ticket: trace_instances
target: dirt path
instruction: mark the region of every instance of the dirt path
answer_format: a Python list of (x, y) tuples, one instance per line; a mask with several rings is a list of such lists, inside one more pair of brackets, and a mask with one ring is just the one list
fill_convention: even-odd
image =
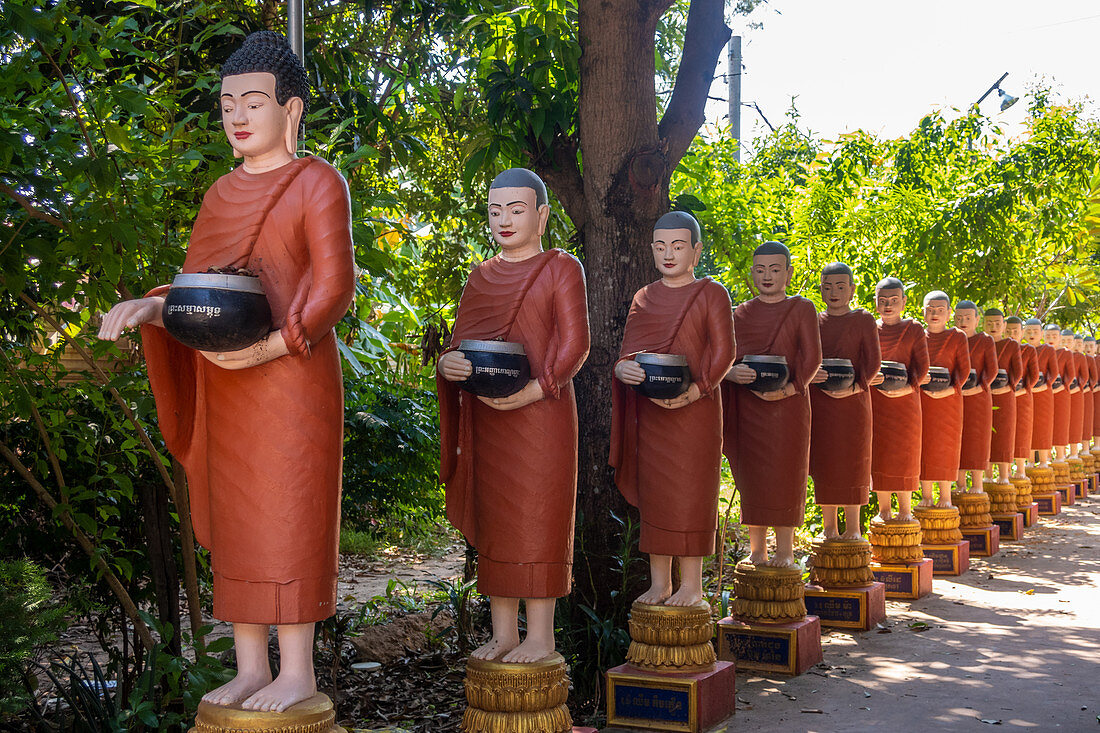
[[(1095, 495), (1089, 503), (1075, 505), (1027, 530), (1024, 542), (1002, 544), (998, 556), (972, 561), (971, 571), (957, 578), (935, 578), (932, 595), (913, 602), (888, 602), (888, 633), (872, 632), (853, 634), (832, 631), (823, 636), (825, 666), (793, 679), (738, 674), (738, 710), (728, 730), (795, 731), (982, 731), (990, 726), (1041, 731), (1096, 731), (1100, 717), (1100, 513), (1100, 500)], [(929, 626), (919, 633), (909, 626), (918, 621)]]

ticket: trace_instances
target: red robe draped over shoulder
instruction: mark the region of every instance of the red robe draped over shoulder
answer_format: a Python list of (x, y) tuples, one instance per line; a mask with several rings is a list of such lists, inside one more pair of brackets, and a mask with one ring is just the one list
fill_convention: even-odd
[(747, 355), (785, 356), (796, 395), (774, 402), (765, 401), (746, 387), (726, 380), (722, 383), (725, 415), (723, 451), (730, 462), (741, 499), (742, 523), (749, 526), (798, 527), (803, 520), (809, 464), (810, 408), (807, 386), (821, 364), (821, 347), (816, 310), (810, 301), (799, 296), (790, 296), (777, 303), (767, 303), (757, 298), (742, 303), (734, 310), (734, 328), (737, 335), (739, 359)]
[(1041, 344), (1036, 347), (1037, 362), (1039, 373), (1045, 377), (1046, 389), (1033, 390), (1033, 423), (1032, 448), (1037, 451), (1047, 451), (1052, 449), (1055, 417), (1055, 402), (1052, 385), (1055, 378), (1059, 373), (1055, 349), (1047, 344)]
[(683, 557), (708, 555), (714, 552), (722, 452), (722, 410), (720, 385), (734, 358), (734, 337), (731, 301), (725, 287), (707, 277), (675, 289), (658, 280), (635, 293), (625, 327), (620, 359), (630, 359), (642, 352), (684, 355), (702, 397), (690, 405), (670, 410), (655, 404), (618, 379), (613, 379), (610, 465), (614, 466), (616, 485), (629, 503), (639, 508), (641, 519), (639, 549), (646, 553)]
[(1062, 378), (1063, 385), (1054, 395), (1054, 419), (1053, 446), (1067, 446), (1071, 440), (1071, 428), (1073, 413), (1073, 400), (1070, 394), (1070, 386), (1076, 374), (1076, 370), (1072, 356), (1072, 352), (1064, 347), (1058, 347), (1055, 352), (1057, 374)]
[(450, 348), (455, 350), (462, 339), (504, 340), (523, 344), (532, 372), (546, 394), (542, 400), (512, 411), (497, 410), (437, 375), (441, 431), (441, 480), (446, 486), (447, 517), (478, 551), (478, 589), (489, 597), (548, 598), (568, 595), (571, 582), (573, 533), (576, 493), (578, 417), (572, 380), (587, 357), (590, 343), (584, 272), (577, 258), (556, 248), (517, 263), (496, 256), (478, 265), (469, 276), (459, 304)]
[(1019, 341), (1019, 347), (1022, 366), (1023, 387), (1015, 392), (1017, 417), (1014, 440), (1013, 457), (1024, 459), (1031, 457), (1032, 445), (1032, 434), (1034, 427), (1034, 418), (1033, 407), (1034, 397), (1032, 389), (1039, 376), (1038, 357), (1036, 349), (1029, 344)]
[(955, 481), (959, 470), (962, 438), (963, 412), (961, 387), (968, 377), (970, 369), (969, 349), (966, 335), (959, 329), (950, 327), (939, 333), (925, 333), (930, 365), (948, 368), (952, 378), (951, 395), (935, 400), (921, 389), (922, 427), (922, 440), (920, 481)]
[(1010, 463), (1015, 456), (1014, 452), (1018, 402), (1014, 388), (1022, 376), (1023, 368), (1019, 343), (1006, 337), (996, 342), (997, 368), (1007, 370), (1009, 391), (1001, 394), (992, 394), (993, 409), (992, 414), (992, 432), (989, 456), (989, 461), (996, 463)]
[(214, 617), (236, 623), (291, 624), (319, 621), (335, 612), (344, 415), (342, 374), (333, 328), (352, 302), (355, 282), (348, 187), (341, 175), (323, 160), (307, 156), (270, 171), (253, 175), (240, 167), (220, 178), (207, 192), (194, 227), (182, 271), (198, 274), (212, 267), (245, 267), (258, 273), (271, 307), (274, 326), (281, 329), (291, 353), (262, 365), (235, 371), (221, 369), (170, 337), (164, 329), (146, 324), (141, 330), (162, 433), (168, 447), (186, 469), (195, 538), (212, 552)]
[(895, 325), (878, 324), (878, 333), (882, 360), (899, 362), (906, 366), (909, 384), (914, 391), (902, 396), (888, 397), (876, 388), (870, 389), (873, 417), (872, 466), (872, 485), (875, 491), (912, 491), (917, 488), (921, 468), (922, 414), (919, 385), (928, 373), (929, 357), (924, 330), (913, 319), (903, 319)]
[(1073, 358), (1080, 391), (1071, 396), (1080, 407), (1075, 408), (1071, 416), (1071, 441), (1076, 442), (1086, 442), (1091, 440), (1092, 410), (1092, 391), (1091, 386), (1086, 386), (1089, 381), (1088, 357), (1084, 354), (1079, 352), (1074, 352)]
[[(1089, 362), (1090, 374), (1093, 386), (1093, 415), (1092, 436), (1100, 436), (1100, 355), (1089, 356)], [(1100, 439), (1095, 443), (1100, 447)]]
[(982, 390), (978, 393), (963, 397), (963, 421), (962, 444), (960, 454), (960, 470), (985, 470), (989, 460), (992, 430), (993, 406), (990, 384), (996, 376), (998, 366), (995, 342), (987, 333), (977, 333), (972, 337), (967, 338), (971, 364), (970, 368), (977, 371), (978, 385)]
[(815, 386), (810, 387), (811, 411), (810, 474), (813, 478), (815, 501), (820, 505), (861, 505), (867, 503), (871, 477), (871, 450), (872, 428), (871, 397), (868, 391), (868, 382), (878, 371), (881, 359), (877, 328), (874, 316), (859, 308), (839, 317), (821, 313), (818, 318), (823, 358), (844, 358), (852, 361), (860, 392), (841, 399), (831, 397)]

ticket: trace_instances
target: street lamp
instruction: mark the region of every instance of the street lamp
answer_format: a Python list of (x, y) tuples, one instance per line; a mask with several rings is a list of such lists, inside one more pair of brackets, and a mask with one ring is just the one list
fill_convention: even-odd
[(1005, 111), (1019, 101), (1018, 97), (1010, 95), (1000, 87), (1001, 82), (1009, 75), (1006, 71), (974, 104), (975, 109), (995, 90), (997, 91), (1001, 101), (1000, 106), (1000, 111)]

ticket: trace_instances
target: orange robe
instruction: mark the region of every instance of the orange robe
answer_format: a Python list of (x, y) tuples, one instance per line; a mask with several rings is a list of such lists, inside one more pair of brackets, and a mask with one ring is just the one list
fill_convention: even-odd
[(460, 299), (450, 348), (455, 349), (462, 339), (503, 340), (524, 344), (532, 375), (541, 386), (546, 398), (516, 410), (499, 411), (437, 375), (441, 432), (441, 480), (446, 486), (447, 517), (478, 551), (478, 589), (488, 597), (547, 598), (568, 595), (571, 583), (573, 528), (576, 498), (578, 417), (572, 380), (586, 359), (590, 344), (584, 274), (578, 259), (554, 248), (521, 262), (509, 262), (498, 256), (481, 263), (471, 272)]
[(620, 359), (631, 359), (641, 352), (686, 355), (693, 383), (697, 385), (702, 397), (688, 406), (670, 410), (655, 404), (618, 379), (613, 379), (610, 465), (614, 466), (616, 484), (629, 503), (639, 508), (641, 519), (639, 549), (646, 553), (683, 557), (708, 555), (714, 552), (722, 452), (722, 409), (720, 385), (734, 358), (732, 306), (726, 288), (707, 277), (674, 289), (658, 280), (635, 293), (625, 327)]
[[(1100, 355), (1089, 357), (1090, 373), (1093, 386), (1093, 416), (1092, 435), (1096, 436), (1100, 435)], [(1100, 441), (1097, 441), (1097, 445), (1100, 446)]]
[(963, 397), (963, 421), (962, 444), (960, 455), (960, 470), (985, 470), (989, 461), (993, 419), (993, 402), (989, 385), (996, 376), (998, 363), (995, 343), (991, 337), (984, 333), (977, 333), (968, 339), (968, 346), (970, 353), (971, 369), (977, 370), (978, 384), (981, 388), (981, 392)]
[(1057, 374), (1062, 377), (1063, 386), (1054, 396), (1054, 421), (1053, 442), (1054, 446), (1067, 446), (1071, 440), (1071, 430), (1073, 415), (1073, 400), (1069, 391), (1071, 383), (1076, 375), (1076, 371), (1072, 356), (1072, 352), (1064, 347), (1055, 348)]
[(1027, 458), (1031, 456), (1032, 446), (1032, 434), (1034, 426), (1033, 405), (1034, 396), (1032, 392), (1032, 388), (1039, 376), (1037, 351), (1032, 345), (1019, 341), (1019, 348), (1022, 366), (1023, 388), (1016, 393), (1016, 423), (1013, 453), (1014, 458)]
[(1017, 403), (1014, 387), (1022, 376), (1023, 368), (1019, 343), (1006, 337), (996, 342), (997, 368), (1006, 370), (1008, 377), (1009, 392), (992, 395), (992, 432), (989, 456), (988, 461), (996, 463), (1011, 463), (1014, 457)]
[(820, 505), (861, 505), (867, 503), (871, 477), (872, 413), (868, 382), (878, 371), (881, 361), (877, 329), (874, 316), (859, 308), (839, 317), (821, 313), (818, 318), (823, 358), (846, 358), (853, 363), (857, 383), (863, 391), (841, 399), (834, 399), (815, 386), (810, 388), (811, 410), (810, 473), (814, 481), (815, 501)]
[(922, 429), (922, 440), (920, 481), (955, 481), (959, 470), (963, 420), (963, 404), (961, 394), (961, 387), (968, 377), (970, 368), (969, 350), (966, 336), (961, 330), (951, 327), (939, 333), (925, 333), (930, 365), (944, 367), (950, 371), (953, 383), (950, 396), (934, 399), (921, 389)]
[(883, 360), (899, 362), (906, 366), (909, 385), (914, 389), (911, 393), (900, 397), (888, 397), (875, 387), (870, 389), (873, 417), (872, 460), (871, 464), (872, 484), (876, 491), (912, 491), (917, 489), (921, 466), (922, 414), (919, 384), (927, 374), (929, 365), (928, 349), (923, 329), (913, 319), (904, 319), (893, 325), (878, 324), (878, 335)]
[(1041, 344), (1036, 347), (1037, 363), (1039, 373), (1045, 376), (1046, 390), (1033, 391), (1033, 411), (1034, 415), (1032, 441), (1032, 448), (1037, 451), (1041, 450), (1045, 451), (1051, 449), (1053, 445), (1053, 439), (1055, 408), (1055, 403), (1052, 385), (1055, 378), (1058, 374), (1057, 358), (1055, 349), (1047, 344)]
[(335, 612), (344, 414), (342, 374), (333, 328), (352, 302), (355, 283), (349, 196), (345, 181), (335, 169), (316, 157), (306, 157), (265, 173), (251, 174), (239, 166), (208, 189), (194, 227), (182, 272), (200, 273), (212, 267), (246, 267), (258, 273), (270, 304), (275, 328), (281, 329), (291, 353), (265, 364), (237, 371), (223, 370), (170, 337), (162, 327), (143, 326), (143, 342), (162, 432), (167, 446), (186, 468), (195, 538), (212, 552), (214, 617), (235, 623), (292, 624), (320, 621)]
[[(1081, 406), (1075, 409), (1072, 415), (1071, 438), (1073, 442), (1086, 442), (1091, 440), (1092, 415), (1093, 399), (1091, 386), (1086, 386), (1089, 380), (1089, 359), (1084, 353), (1074, 352), (1074, 362), (1080, 390), (1077, 394), (1073, 395), (1074, 401)], [(1077, 421), (1077, 412), (1080, 412), (1080, 422)]]
[(745, 386), (726, 381), (722, 384), (725, 415), (723, 451), (730, 462), (741, 499), (742, 523), (749, 526), (798, 527), (803, 520), (809, 464), (810, 410), (807, 386), (821, 364), (821, 347), (816, 311), (810, 301), (799, 296), (791, 296), (777, 303), (767, 303), (757, 298), (742, 303), (734, 310), (734, 323), (739, 355), (773, 355), (786, 357), (790, 381), (797, 390), (795, 395), (775, 402), (764, 401)]

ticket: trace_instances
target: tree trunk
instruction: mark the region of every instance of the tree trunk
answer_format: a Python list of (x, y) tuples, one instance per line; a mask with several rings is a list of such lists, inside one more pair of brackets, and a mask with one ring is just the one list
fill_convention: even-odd
[(140, 481), (137, 486), (142, 508), (143, 521), (147, 542), (151, 576), (153, 581), (158, 619), (162, 624), (171, 624), (173, 635), (167, 647), (177, 656), (181, 654), (181, 632), (179, 599), (180, 585), (170, 521), (167, 491), (164, 487)]

